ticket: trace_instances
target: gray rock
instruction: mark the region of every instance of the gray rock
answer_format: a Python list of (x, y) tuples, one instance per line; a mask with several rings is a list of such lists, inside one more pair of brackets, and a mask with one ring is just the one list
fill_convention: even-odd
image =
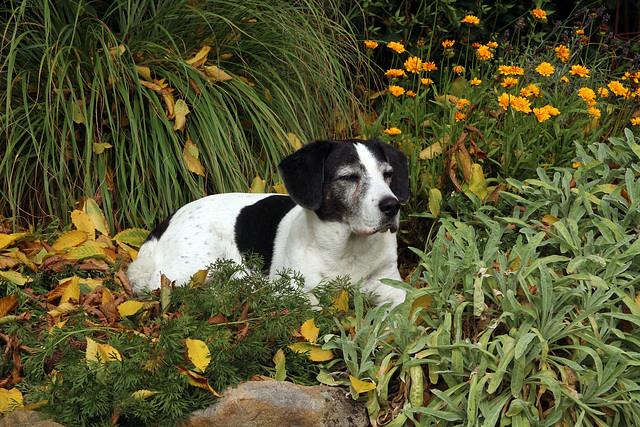
[(303, 427), (342, 427), (369, 426), (365, 406), (346, 395), (345, 389), (322, 386), (302, 386), (287, 382), (273, 381), (251, 381), (240, 384), (237, 388), (229, 388), (222, 395), (219, 401), (207, 408), (193, 413), (187, 427), (284, 427), (288, 426)]
[(64, 426), (49, 419), (45, 419), (38, 412), (31, 410), (18, 410), (7, 413), (4, 417), (0, 417), (0, 427), (64, 427)]

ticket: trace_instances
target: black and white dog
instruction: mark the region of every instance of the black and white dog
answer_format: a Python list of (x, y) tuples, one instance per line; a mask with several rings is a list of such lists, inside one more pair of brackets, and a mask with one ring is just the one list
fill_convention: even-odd
[(127, 274), (136, 293), (144, 288), (153, 289), (160, 287), (161, 273), (180, 285), (187, 283), (192, 275), (220, 258), (241, 262), (245, 253), (254, 253), (263, 256), (265, 270), (272, 279), (279, 270), (290, 269), (300, 272), (305, 278), (305, 290), (309, 291), (326, 279), (348, 276), (355, 281), (362, 279), (361, 291), (377, 295), (373, 302), (379, 305), (390, 302), (395, 306), (404, 301), (407, 292), (382, 284), (378, 279), (385, 278), (400, 280), (397, 264), (397, 245), (395, 233), (398, 229), (400, 204), (409, 199), (407, 158), (402, 152), (383, 142), (374, 140), (314, 141), (282, 160), (279, 169), (289, 195), (233, 193), (208, 196), (183, 206), (153, 230), (141, 247), (137, 259), (129, 267)]

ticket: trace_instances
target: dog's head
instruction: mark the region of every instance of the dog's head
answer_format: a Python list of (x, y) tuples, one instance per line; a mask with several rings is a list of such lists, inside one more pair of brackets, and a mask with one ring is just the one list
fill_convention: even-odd
[(316, 141), (309, 144), (282, 160), (279, 169), (291, 198), (300, 206), (314, 211), (322, 221), (337, 221), (348, 225), (354, 234), (373, 234), (379, 231), (398, 231), (400, 205), (409, 199), (407, 158), (403, 153), (390, 145), (376, 139), (370, 140)]

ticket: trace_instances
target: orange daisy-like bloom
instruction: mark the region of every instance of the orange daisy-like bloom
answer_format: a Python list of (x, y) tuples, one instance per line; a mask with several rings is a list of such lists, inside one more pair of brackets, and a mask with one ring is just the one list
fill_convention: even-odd
[(483, 81), (477, 78), (475, 76), (470, 82), (471, 85), (477, 86), (481, 84), (482, 82)]
[(632, 118), (631, 120), (631, 124), (636, 126), (640, 126), (640, 117), (635, 117), (637, 118)]
[(527, 97), (527, 98), (531, 97), (536, 98), (542, 95), (539, 88), (534, 84), (529, 84), (526, 88), (522, 88), (520, 92), (521, 96)]
[(603, 87), (599, 87), (597, 91), (598, 95), (605, 98), (609, 96), (609, 90)]
[(547, 16), (545, 11), (540, 9), (534, 9), (530, 14), (539, 19), (547, 19)]
[(506, 111), (509, 105), (510, 105), (510, 100), (514, 97), (506, 93), (502, 93), (498, 98), (499, 105)]
[(470, 102), (468, 99), (462, 98), (457, 101), (456, 106), (457, 109), (460, 110), (464, 109), (466, 106), (470, 104)]
[(593, 118), (599, 119), (601, 116), (601, 111), (598, 109), (594, 107), (590, 107), (588, 110), (588, 113), (593, 116), (595, 117)]
[(580, 97), (587, 102), (588, 106), (592, 107), (596, 104), (595, 100), (596, 96), (595, 92), (591, 89), (587, 87), (583, 87), (578, 90), (578, 96)]
[(633, 79), (634, 83), (638, 84), (639, 82), (640, 84), (640, 72), (625, 72), (625, 75), (620, 79), (624, 80), (629, 79)]
[(368, 40), (366, 41), (364, 41), (365, 47), (368, 49), (373, 50), (377, 48), (378, 47), (378, 43), (374, 41)]
[(478, 59), (481, 60), (486, 60), (491, 59), (494, 55), (490, 50), (488, 46), (484, 45), (482, 45), (477, 49), (476, 54)]
[(580, 35), (584, 35), (584, 30), (582, 29), (578, 29), (580, 30), (576, 30), (576, 34)]
[(533, 112), (536, 116), (538, 121), (542, 122), (550, 118), (551, 116), (549, 112), (544, 108), (533, 108)]
[(618, 81), (612, 81), (607, 85), (610, 90), (616, 95), (619, 96), (623, 96), (624, 98), (628, 98), (629, 96), (629, 89), (625, 87), (624, 86), (623, 84)]
[(396, 42), (391, 42), (386, 46), (398, 53), (403, 53), (405, 50), (405, 48), (403, 44)]
[(557, 56), (562, 62), (566, 62), (569, 60), (570, 56), (570, 51), (567, 46), (563, 45), (561, 45), (555, 48), (555, 49)]
[(524, 74), (524, 70), (520, 67), (516, 66), (512, 66), (502, 65), (498, 67), (499, 72), (504, 75), (522, 75)]
[(496, 49), (498, 47), (498, 43), (494, 41), (491, 41), (487, 43), (487, 46), (490, 48)]
[(405, 68), (408, 72), (417, 73), (421, 70), (422, 66), (422, 60), (419, 58), (414, 56), (407, 59), (404, 64)]
[(466, 114), (463, 113), (459, 111), (455, 113), (454, 118), (456, 122), (461, 121), (465, 121), (466, 117)]
[(399, 86), (395, 85), (390, 85), (388, 88), (389, 91), (393, 96), (398, 97), (404, 94), (405, 93), (405, 89)]
[(445, 50), (446, 49), (452, 48), (455, 43), (455, 40), (446, 40), (442, 42), (442, 45)]
[(547, 105), (544, 107), (543, 108), (547, 110), (551, 116), (555, 116), (560, 114), (560, 111), (556, 108), (551, 106), (551, 105)]
[(506, 77), (501, 84), (503, 87), (508, 88), (515, 86), (518, 82), (518, 79), (510, 77)]
[(423, 62), (422, 65), (423, 70), (428, 72), (429, 71), (434, 71), (439, 70), (434, 62)]
[(392, 136), (397, 135), (402, 133), (400, 129), (396, 127), (392, 127), (381, 131), (388, 134)]
[(428, 85), (434, 83), (434, 81), (430, 78), (423, 78), (422, 77), (421, 82), (424, 85)]
[(535, 70), (535, 71), (544, 76), (548, 76), (554, 73), (555, 69), (555, 67), (549, 63), (547, 62), (542, 62)]
[(473, 42), (475, 43), (472, 43), (471, 47), (474, 49), (476, 49), (480, 47), (481, 45), (481, 44), (477, 42)]
[(589, 78), (589, 74), (590, 70), (587, 68), (581, 65), (573, 65), (570, 70), (569, 73), (573, 75), (577, 75), (581, 77)]
[(566, 76), (564, 76), (559, 79), (563, 82), (568, 83), (569, 81), (569, 80)]
[(401, 77), (406, 75), (405, 71), (401, 69), (390, 69), (385, 74), (388, 79), (395, 78)]
[(478, 25), (480, 21), (479, 18), (473, 15), (467, 15), (467, 16), (459, 22), (464, 23), (471, 25)]
[(410, 97), (415, 98), (417, 94), (414, 92), (410, 90), (407, 90), (405, 94)]
[(463, 66), (458, 65), (453, 67), (453, 71), (454, 71), (459, 74), (460, 74), (464, 73), (465, 69)]
[(510, 104), (512, 107), (518, 111), (526, 113), (530, 113), (532, 111), (530, 107), (530, 101), (527, 99), (523, 97), (518, 96), (511, 99)]

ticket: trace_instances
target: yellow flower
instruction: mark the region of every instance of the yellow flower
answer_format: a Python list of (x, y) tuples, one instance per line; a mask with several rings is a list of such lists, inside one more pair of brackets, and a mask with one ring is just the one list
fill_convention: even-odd
[(423, 62), (422, 65), (423, 70), (429, 72), (427, 71), (432, 71), (439, 70), (434, 62)]
[(414, 92), (410, 90), (407, 90), (405, 94), (410, 97), (415, 98), (417, 94)]
[(538, 121), (542, 122), (550, 118), (551, 116), (549, 112), (544, 108), (533, 108), (533, 112), (536, 116)]
[(569, 80), (566, 76), (564, 76), (559, 79), (563, 82), (568, 83), (569, 81)]
[(532, 111), (530, 107), (530, 101), (527, 99), (523, 97), (518, 96), (511, 99), (510, 104), (513, 108), (517, 110), (525, 113), (529, 113)]
[(472, 15), (467, 15), (467, 16), (459, 22), (464, 23), (471, 25), (478, 25), (480, 21), (476, 16)]
[(557, 56), (562, 62), (566, 62), (569, 60), (570, 56), (570, 51), (567, 46), (563, 45), (561, 45), (555, 48), (555, 49)]
[(520, 67), (516, 66), (512, 66), (502, 65), (498, 67), (499, 72), (504, 75), (522, 75), (524, 74), (524, 70)]
[(404, 64), (405, 69), (410, 72), (415, 73), (419, 73), (419, 72), (422, 67), (422, 60), (419, 58), (414, 56), (407, 59)]
[(404, 94), (405, 93), (405, 89), (399, 86), (395, 85), (390, 85), (388, 88), (389, 91), (393, 96), (398, 97)]
[(557, 108), (553, 107), (550, 105), (546, 105), (546, 106), (542, 108), (545, 109), (551, 116), (555, 116), (560, 114), (560, 112)]
[(510, 99), (513, 97), (505, 92), (498, 97), (499, 105), (506, 111), (508, 107), (510, 104)]
[(601, 111), (598, 109), (594, 107), (590, 107), (588, 110), (588, 113), (595, 117), (593, 118), (599, 119), (601, 115)]
[(423, 78), (422, 77), (421, 82), (424, 85), (428, 85), (434, 83), (434, 81), (430, 78)]
[(471, 85), (477, 86), (481, 84), (482, 82), (483, 81), (477, 78), (475, 76), (470, 82)]
[(591, 89), (587, 87), (583, 87), (578, 90), (578, 96), (580, 97), (587, 102), (588, 106), (592, 107), (592, 106), (596, 104), (595, 98), (596, 96), (595, 92)]
[(609, 90), (603, 87), (599, 87), (597, 93), (598, 91), (598, 95), (605, 98), (609, 96)]
[(527, 97), (532, 97), (536, 98), (540, 96), (541, 96), (540, 89), (534, 84), (529, 84), (526, 88), (522, 88), (520, 92), (521, 96)]
[(368, 49), (374, 50), (375, 49), (378, 47), (378, 43), (374, 41), (368, 40), (363, 43), (365, 43), (365, 47)]
[(544, 76), (548, 76), (554, 73), (555, 69), (556, 68), (549, 63), (547, 62), (542, 62), (535, 70), (535, 71)]
[(584, 33), (584, 30), (582, 29), (579, 30), (578, 31), (577, 29), (576, 34), (581, 35), (585, 34)]
[(465, 68), (459, 65), (458, 65), (454, 67), (453, 66), (453, 71), (454, 71), (459, 74), (464, 73), (465, 69)]
[(539, 19), (547, 19), (547, 16), (545, 11), (540, 9), (534, 9), (530, 14)]
[(487, 46), (490, 48), (496, 49), (498, 47), (498, 43), (494, 41), (491, 41), (487, 43)]
[(613, 81), (608, 84), (608, 88), (616, 95), (619, 96), (623, 96), (624, 98), (628, 98), (629, 96), (629, 89), (625, 87), (624, 86), (623, 84), (618, 81)]
[(453, 47), (454, 43), (455, 45), (455, 40), (446, 40), (442, 42), (442, 45), (444, 49), (448, 49), (452, 47)]
[(403, 44), (396, 42), (391, 42), (386, 46), (398, 53), (403, 53), (405, 50), (405, 48)]
[(463, 113), (458, 111), (458, 112), (455, 113), (454, 117), (456, 122), (461, 121), (465, 121), (466, 117), (466, 114)]
[(476, 54), (479, 60), (487, 60), (493, 57), (494, 55), (490, 50), (488, 46), (482, 45), (477, 49)]
[(632, 118), (631, 120), (631, 124), (636, 126), (640, 126), (640, 117), (635, 117), (637, 118)]
[(506, 77), (501, 84), (503, 87), (507, 88), (515, 86), (518, 82), (518, 79), (510, 77)]
[(401, 77), (406, 75), (403, 69), (390, 69), (385, 74), (388, 79), (395, 78)]
[(391, 136), (397, 135), (402, 133), (400, 129), (396, 127), (392, 127), (381, 131)]
[(590, 70), (587, 68), (583, 66), (579, 65), (573, 65), (570, 70), (569, 73), (573, 75), (577, 75), (581, 77), (584, 77), (589, 78), (589, 74)]
[(462, 98), (458, 100), (456, 106), (457, 109), (460, 110), (464, 109), (466, 106), (470, 104), (470, 102), (468, 99)]

